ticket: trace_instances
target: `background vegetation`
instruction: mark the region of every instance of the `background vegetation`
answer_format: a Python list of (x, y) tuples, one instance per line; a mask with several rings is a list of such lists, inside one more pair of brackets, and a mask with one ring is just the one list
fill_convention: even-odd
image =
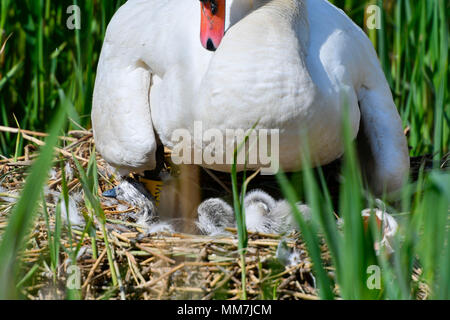
[[(0, 247), (0, 280), (8, 279), (9, 287), (0, 287), (0, 297), (12, 296), (8, 292), (19, 286), (10, 275), (19, 273), (16, 258), (33, 217), (44, 181), (39, 174), (48, 169), (56, 133), (73, 126), (75, 122), (88, 127), (96, 65), (107, 23), (123, 0), (61, 1), (39, 0), (1, 0), (0, 18), (0, 126), (19, 126), (24, 129), (53, 132), (40, 161), (36, 162), (23, 196), (16, 206)], [(286, 197), (293, 204), (299, 199), (305, 199), (313, 208), (314, 220), (308, 224), (297, 211), (296, 217), (302, 228), (314, 266), (321, 298), (331, 298), (337, 294), (345, 298), (415, 298), (419, 283), (411, 281), (413, 274), (425, 284), (430, 292), (429, 297), (448, 299), (450, 295), (449, 264), (450, 259), (448, 218), (450, 181), (449, 175), (437, 172), (421, 176), (418, 182), (409, 184), (403, 191), (401, 205), (393, 210), (402, 221), (402, 226), (396, 241), (396, 252), (390, 260), (385, 254), (376, 255), (372, 244), (380, 238), (374, 227), (368, 236), (364, 231), (359, 212), (368, 203), (374, 204), (374, 200), (363, 194), (352, 145), (348, 142), (343, 174), (344, 182), (338, 208), (333, 208), (326, 186), (307, 169), (297, 181), (289, 181), (281, 173), (278, 178)], [(412, 155), (432, 154), (438, 159), (450, 150), (450, 103), (447, 89), (448, 73), (448, 15), (450, 3), (444, 0), (404, 0), (380, 1), (336, 0), (331, 1), (346, 11), (360, 27), (364, 25), (365, 9), (368, 4), (377, 4), (382, 7), (382, 27), (378, 30), (366, 30), (378, 52), (405, 126)], [(7, 158), (20, 155), (23, 143), (21, 135), (0, 133), (0, 154)], [(373, 293), (365, 285), (366, 267), (371, 264), (382, 265), (384, 273), (383, 290)], [(318, 233), (323, 235), (330, 249), (336, 274), (331, 280), (322, 266), (319, 247), (321, 242)], [(77, 3), (82, 11), (82, 28), (78, 30), (67, 30), (67, 7)], [(338, 210), (345, 221), (342, 233), (329, 213)], [(93, 182), (83, 184), (89, 202), (94, 206), (99, 202), (89, 187)], [(63, 123), (61, 114), (55, 117), (60, 107), (75, 121)], [(240, 246), (244, 251), (246, 238), (245, 231), (240, 232)], [(235, 191), (235, 208), (241, 207)], [(83, 169), (79, 167), (79, 174), (84, 182)], [(240, 219), (245, 222), (245, 212), (240, 212)], [(52, 117), (56, 119), (50, 131)], [(55, 238), (55, 248), (60, 239)]]

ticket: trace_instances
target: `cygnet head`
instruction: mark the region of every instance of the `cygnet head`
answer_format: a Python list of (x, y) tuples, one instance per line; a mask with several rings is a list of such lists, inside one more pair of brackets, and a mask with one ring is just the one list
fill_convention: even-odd
[[(293, 214), (291, 205), (285, 200), (276, 201), (268, 194), (260, 190), (255, 190), (246, 195), (244, 202), (247, 226), (249, 231), (273, 234), (282, 234), (291, 232), (299, 229)], [(303, 215), (306, 220), (310, 220), (310, 208), (297, 202), (297, 208)]]
[(143, 225), (151, 225), (159, 221), (157, 214), (157, 209), (154, 200), (153, 196), (148, 192), (142, 184), (132, 179), (125, 179), (114, 189), (115, 197), (118, 200), (125, 202), (133, 207), (137, 207), (139, 211), (137, 214), (138, 218), (136, 223)]
[(211, 235), (211, 236), (223, 234), (225, 233), (225, 228), (235, 226), (235, 221), (234, 212), (231, 206), (223, 200), (218, 198), (213, 198), (204, 201), (198, 208), (198, 219), (197, 226), (203, 234)]
[(135, 206), (140, 207), (149, 202), (152, 202), (153, 198), (152, 196), (145, 188), (142, 184), (130, 178), (126, 178), (115, 189), (116, 195), (116, 199), (123, 201)]
[(265, 192), (261, 190), (254, 190), (249, 192), (244, 199), (244, 204), (246, 219), (247, 229), (252, 232), (273, 233), (274, 221), (272, 221), (271, 212), (275, 208), (277, 201)]

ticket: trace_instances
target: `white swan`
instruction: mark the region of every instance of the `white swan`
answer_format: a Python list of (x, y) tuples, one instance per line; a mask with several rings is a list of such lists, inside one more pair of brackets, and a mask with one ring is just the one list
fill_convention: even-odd
[[(194, 121), (202, 121), (203, 129), (249, 129), (259, 120), (258, 128), (280, 129), (280, 164), (287, 172), (301, 169), (302, 138), (300, 132), (306, 133), (314, 165), (324, 165), (340, 157), (344, 151), (340, 129), (344, 105), (348, 104), (352, 135), (355, 139), (361, 127), (367, 158), (363, 164), (369, 174), (369, 181), (375, 193), (398, 190), (409, 168), (408, 152), (400, 118), (373, 46), (362, 30), (351, 21), (343, 12), (324, 0), (129, 0), (116, 14), (109, 25), (99, 63), (94, 93), (92, 119), (96, 144), (104, 159), (123, 173), (151, 170), (156, 166), (155, 153), (159, 142), (171, 149), (176, 143), (172, 136), (175, 129), (184, 128), (193, 131)], [(229, 171), (232, 164), (209, 166), (214, 169)]]

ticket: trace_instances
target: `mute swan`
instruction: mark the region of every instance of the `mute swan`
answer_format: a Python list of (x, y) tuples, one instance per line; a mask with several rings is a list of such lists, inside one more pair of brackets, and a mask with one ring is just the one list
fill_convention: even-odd
[[(345, 104), (349, 106), (349, 119), (353, 139), (359, 134), (365, 139), (365, 158), (363, 165), (368, 174), (371, 187), (376, 194), (398, 190), (409, 168), (408, 150), (400, 118), (374, 48), (364, 32), (347, 17), (344, 12), (324, 0), (130, 0), (118, 10), (109, 24), (99, 62), (93, 100), (92, 121), (97, 148), (105, 160), (124, 174), (154, 169), (157, 165), (155, 154), (160, 144), (173, 149), (177, 142), (172, 135), (176, 129), (185, 128), (192, 133), (194, 121), (201, 121), (205, 129), (214, 128), (223, 132), (227, 129), (249, 129), (259, 120), (257, 128), (280, 129), (279, 163), (285, 171), (301, 170), (301, 154), (304, 147), (301, 132), (306, 133), (311, 157), (315, 165), (324, 165), (340, 157), (343, 152), (342, 136), (340, 132), (341, 120)], [(232, 163), (208, 166), (220, 171), (230, 171)], [(257, 169), (259, 163), (249, 169)]]

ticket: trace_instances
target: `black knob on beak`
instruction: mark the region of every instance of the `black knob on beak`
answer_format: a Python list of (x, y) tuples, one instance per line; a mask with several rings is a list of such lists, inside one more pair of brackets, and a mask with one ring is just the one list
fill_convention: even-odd
[(210, 51), (216, 51), (217, 48), (214, 45), (212, 40), (210, 39), (208, 39), (207, 43), (207, 47), (206, 49)]

